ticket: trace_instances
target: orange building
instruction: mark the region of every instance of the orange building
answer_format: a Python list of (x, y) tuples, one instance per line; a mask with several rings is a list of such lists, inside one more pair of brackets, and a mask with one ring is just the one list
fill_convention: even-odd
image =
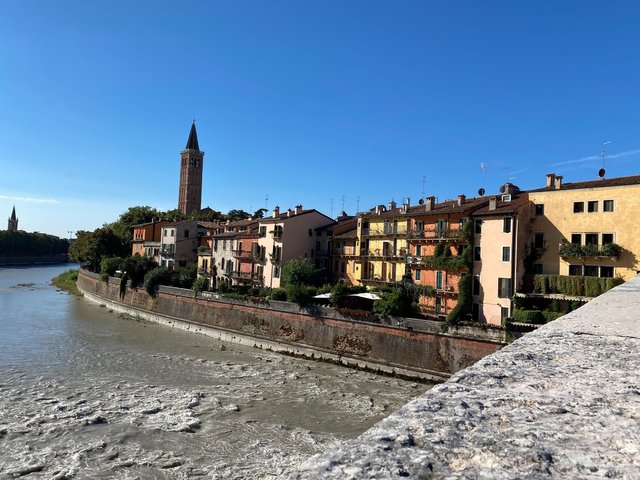
[(423, 314), (446, 317), (458, 303), (458, 283), (463, 273), (469, 273), (469, 267), (461, 256), (465, 248), (469, 243), (464, 233), (464, 225), (469, 219), (471, 213), (485, 205), (489, 201), (484, 198), (467, 199), (464, 195), (459, 195), (457, 200), (452, 200), (436, 203), (435, 197), (427, 197), (423, 205), (411, 208), (408, 234), (409, 254), (407, 258), (407, 268), (416, 284), (433, 287), (435, 294), (428, 296), (421, 296), (419, 307)]
[(144, 245), (150, 243), (160, 245), (160, 240), (163, 227), (171, 222), (162, 220), (156, 221), (155, 219), (151, 222), (135, 225), (134, 226), (132, 245), (132, 256), (137, 254), (141, 256), (154, 256), (152, 252), (145, 251), (145, 246), (148, 248), (153, 248), (153, 245)]

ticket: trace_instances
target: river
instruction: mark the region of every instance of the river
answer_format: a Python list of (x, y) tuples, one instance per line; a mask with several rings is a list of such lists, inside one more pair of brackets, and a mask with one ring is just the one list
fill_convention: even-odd
[(429, 386), (221, 342), (202, 335), (180, 331), (117, 314), (84, 299), (61, 292), (50, 284), (50, 279), (70, 267), (66, 265), (0, 269), (0, 478), (105, 478), (142, 479), (173, 478), (246, 479), (285, 477), (303, 459), (359, 434), (413, 398), (427, 390)]

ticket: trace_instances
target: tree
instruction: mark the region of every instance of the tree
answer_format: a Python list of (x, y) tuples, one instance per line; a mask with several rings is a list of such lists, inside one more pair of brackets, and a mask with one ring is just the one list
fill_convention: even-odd
[(101, 261), (103, 257), (126, 257), (130, 252), (128, 242), (124, 245), (122, 240), (109, 226), (99, 228), (92, 232), (84, 231), (78, 231), (76, 234), (76, 240), (71, 246), (69, 250), (70, 255), (73, 260), (83, 264), (92, 271), (96, 272), (99, 271)]
[(234, 221), (245, 220), (251, 218), (251, 215), (247, 212), (243, 210), (232, 209), (225, 215), (224, 216), (225, 219), (230, 221)]
[(193, 285), (197, 278), (197, 265), (193, 264), (182, 269), (179, 274), (179, 287), (184, 288), (190, 289)]
[(151, 258), (138, 255), (130, 256), (122, 261), (121, 268), (124, 271), (134, 287), (141, 285), (144, 281), (145, 275), (150, 271), (157, 267), (157, 264)]
[(162, 216), (163, 219), (168, 220), (174, 222), (180, 221), (189, 219), (189, 218), (178, 209), (174, 209), (163, 213)]
[(254, 212), (252, 218), (264, 218), (264, 214), (268, 211), (266, 208), (261, 208)]
[(284, 285), (317, 285), (318, 283), (320, 272), (308, 258), (299, 257), (292, 259), (285, 263), (282, 269), (282, 281)]

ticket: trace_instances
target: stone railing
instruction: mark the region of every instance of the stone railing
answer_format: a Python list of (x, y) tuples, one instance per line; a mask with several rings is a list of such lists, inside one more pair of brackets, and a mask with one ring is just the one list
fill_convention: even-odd
[(640, 309), (640, 278), (636, 277), (593, 300), (582, 307), (524, 337), (457, 374), (410, 403), (357, 438), (304, 462), (292, 479), (496, 478), (505, 479), (528, 478), (640, 478), (640, 324), (637, 313)]

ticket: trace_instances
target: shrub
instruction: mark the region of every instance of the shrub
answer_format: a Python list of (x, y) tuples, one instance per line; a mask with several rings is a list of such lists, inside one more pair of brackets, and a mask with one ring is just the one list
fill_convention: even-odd
[(192, 289), (194, 293), (194, 298), (196, 297), (198, 292), (204, 291), (208, 290), (209, 278), (205, 276), (200, 276), (193, 282)]
[(271, 300), (280, 301), (286, 301), (287, 299), (287, 294), (285, 290), (281, 288), (276, 288), (271, 291), (269, 297)]
[(401, 292), (394, 292), (383, 294), (382, 299), (374, 301), (374, 312), (381, 316), (400, 316), (404, 314), (406, 309), (406, 306), (400, 293)]
[(197, 264), (191, 264), (180, 271), (178, 278), (178, 286), (182, 288), (191, 289), (193, 285), (197, 278)]
[(446, 321), (449, 325), (458, 321), (471, 312), (473, 299), (472, 298), (472, 275), (464, 273), (460, 278), (458, 285), (458, 301), (455, 307), (451, 311), (447, 317)]
[(153, 260), (148, 257), (144, 257), (137, 255), (128, 257), (123, 260), (120, 267), (127, 275), (131, 282), (133, 287), (136, 287), (144, 282), (144, 278), (147, 272), (158, 266)]
[(321, 273), (308, 258), (294, 258), (285, 263), (282, 269), (282, 281), (283, 285), (317, 285)]
[(106, 279), (102, 276), (106, 274), (107, 280), (109, 276), (114, 276), (117, 270), (121, 268), (123, 262), (123, 258), (119, 257), (111, 257), (107, 258), (103, 258), (100, 264), (100, 272), (102, 280)]
[(310, 289), (304, 285), (294, 284), (290, 284), (285, 287), (287, 301), (295, 303), (301, 307), (308, 305), (311, 301), (312, 294), (310, 293)]
[(171, 272), (165, 267), (156, 267), (145, 274), (144, 279), (144, 287), (146, 291), (150, 296), (154, 297), (157, 291), (157, 287), (160, 285), (169, 285), (171, 282)]

